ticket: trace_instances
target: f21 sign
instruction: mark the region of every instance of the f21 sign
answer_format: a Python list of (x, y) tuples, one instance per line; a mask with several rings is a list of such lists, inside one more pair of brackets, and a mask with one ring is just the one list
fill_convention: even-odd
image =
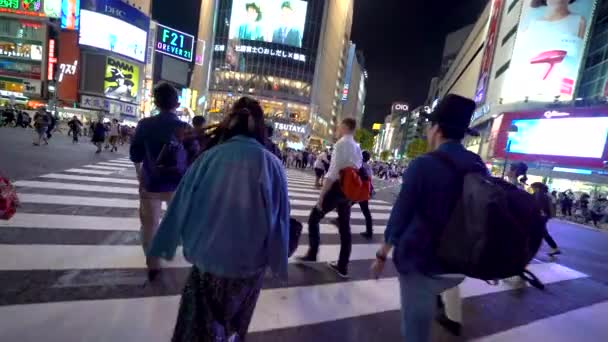
[(193, 58), (194, 36), (159, 24), (157, 24), (156, 37), (156, 45), (155, 50), (169, 56), (174, 57), (186, 61), (191, 62)]

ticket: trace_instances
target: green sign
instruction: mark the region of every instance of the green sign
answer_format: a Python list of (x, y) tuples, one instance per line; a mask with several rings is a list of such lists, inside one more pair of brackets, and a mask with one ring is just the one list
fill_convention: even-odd
[(20, 9), (19, 8), (19, 0), (0, 0), (0, 8), (6, 8), (16, 10)]

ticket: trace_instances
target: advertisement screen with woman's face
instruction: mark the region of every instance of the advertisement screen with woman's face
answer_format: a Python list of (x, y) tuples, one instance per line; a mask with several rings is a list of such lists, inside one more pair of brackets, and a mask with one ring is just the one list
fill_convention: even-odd
[(594, 0), (525, 0), (523, 7), (516, 40), (511, 61), (506, 76), (506, 81), (502, 89), (503, 103), (523, 102), (526, 98), (530, 101), (542, 101), (553, 102), (557, 96), (559, 100), (566, 101), (572, 99), (588, 37), (594, 6)]

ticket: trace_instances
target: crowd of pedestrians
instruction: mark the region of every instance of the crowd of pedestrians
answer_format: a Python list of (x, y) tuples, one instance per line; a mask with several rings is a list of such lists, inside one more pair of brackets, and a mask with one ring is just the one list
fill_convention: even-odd
[[(372, 176), (381, 168), (372, 162), (369, 152), (361, 150), (353, 135), (358, 124), (352, 119), (344, 119), (338, 128), (339, 139), (332, 149), (315, 154), (309, 151), (279, 150), (269, 138), (273, 132), (265, 123), (263, 109), (257, 101), (248, 97), (240, 98), (220, 125), (206, 126), (203, 118), (193, 121), (193, 127), (179, 120), (175, 112), (178, 105), (178, 91), (164, 82), (154, 89), (154, 100), (161, 114), (139, 121), (130, 149), (130, 158), (134, 162), (139, 183), (142, 246), (146, 257), (149, 281), (153, 283), (163, 275), (161, 259), (173, 259), (180, 244), (187, 260), (193, 265), (183, 291), (172, 341), (211, 341), (244, 340), (262, 287), (266, 271), (283, 280), (288, 279), (287, 268), (294, 223), (290, 213), (285, 167), (314, 168), (319, 197), (308, 218), (309, 249), (295, 259), (304, 264), (316, 262), (321, 242), (320, 222), (331, 211), (336, 211), (340, 243), (338, 261), (327, 264), (340, 278), (348, 278), (352, 242), (350, 220), (352, 204), (360, 205), (366, 220), (365, 238), (373, 238), (373, 225), (368, 203), (373, 193)], [(399, 275), (403, 335), (406, 341), (429, 342), (432, 323), (435, 319), (452, 333), (459, 334), (462, 322), (458, 286), (468, 275), (487, 280), (524, 274), (526, 265), (537, 251), (543, 236), (556, 252), (545, 224), (553, 213), (553, 205), (545, 185), (533, 184), (534, 198), (520, 189), (525, 181), (525, 170), (517, 164), (510, 169), (509, 181), (499, 185), (525, 205), (531, 234), (541, 232), (535, 237), (524, 232), (519, 241), (514, 240), (514, 256), (497, 260), (496, 268), (503, 270), (492, 276), (483, 276), (463, 268), (448, 267), (443, 256), (438, 254), (437, 243), (442, 240), (443, 229), (453, 229), (460, 196), (475, 182), (465, 175), (473, 174), (488, 180), (489, 172), (479, 156), (465, 149), (461, 142), (468, 130), (475, 103), (459, 96), (449, 95), (428, 118), (427, 139), (433, 152), (414, 159), (404, 171), (403, 185), (390, 216), (384, 235), (384, 243), (377, 252), (371, 269), (373, 277), (379, 277), (393, 248), (393, 259)], [(480, 191), (498, 191), (480, 182)], [(161, 206), (163, 202), (169, 205), (163, 219)], [(466, 243), (450, 239), (449, 243)], [(487, 253), (493, 249), (483, 245)], [(469, 250), (456, 248), (463, 254)]]

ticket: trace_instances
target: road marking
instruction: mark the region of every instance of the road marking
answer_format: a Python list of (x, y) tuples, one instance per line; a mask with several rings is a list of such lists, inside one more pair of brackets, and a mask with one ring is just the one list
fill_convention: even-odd
[[(8, 245), (0, 244), (0, 271), (55, 270), (90, 269), (122, 269), (145, 268), (145, 257), (141, 246), (127, 245)], [(381, 244), (354, 244), (352, 248), (350, 260), (363, 260), (372, 259)], [(338, 260), (340, 245), (321, 245), (317, 259), (319, 263)], [(179, 246), (174, 260), (162, 263), (167, 267), (188, 267), (192, 265), (184, 257), (181, 247)], [(298, 252), (302, 255), (308, 247), (307, 245), (301, 245)], [(290, 263), (294, 262), (292, 257)]]
[(110, 175), (116, 172), (112, 171), (108, 171), (94, 170), (89, 169), (71, 168), (73, 169), (68, 169), (63, 172), (79, 173), (84, 174), (103, 175)]
[(68, 180), (84, 181), (105, 183), (126, 184), (130, 184), (139, 185), (138, 181), (134, 179), (118, 178), (112, 178), (96, 177), (75, 175), (67, 174), (52, 173), (39, 176), (42, 178), (46, 178)]
[[(6, 341), (39, 341), (42, 331), (46, 341), (78, 342), (87, 340), (122, 341), (128, 336), (128, 340), (158, 342), (170, 340), (175, 323), (180, 296), (164, 296), (158, 297), (60, 302), (7, 306), (0, 307), (0, 328)], [(365, 280), (309, 286), (269, 289), (262, 290), (260, 295), (249, 331), (260, 332), (296, 327), (392, 311), (397, 315), (400, 308), (398, 278), (386, 278), (379, 280)], [(535, 265), (534, 271), (547, 284), (587, 277), (582, 273), (554, 264)], [(492, 286), (480, 281), (468, 279), (461, 285), (461, 295), (466, 298), (508, 291), (514, 287), (504, 285)], [(587, 337), (596, 336), (576, 328), (589, 319), (602, 323), (597, 317), (604, 317), (606, 313), (604, 308), (588, 312), (600, 316), (585, 316), (583, 320), (570, 318), (567, 327)], [(538, 340), (548, 336), (558, 336), (560, 329), (545, 324), (546, 329), (553, 329), (554, 333), (531, 339)], [(530, 334), (512, 339), (487, 339), (483, 342), (522, 340), (523, 336), (529, 341)], [(548, 341), (573, 341), (564, 339), (558, 340), (549, 337)], [(69, 327), (64, 330), (56, 327)]]

